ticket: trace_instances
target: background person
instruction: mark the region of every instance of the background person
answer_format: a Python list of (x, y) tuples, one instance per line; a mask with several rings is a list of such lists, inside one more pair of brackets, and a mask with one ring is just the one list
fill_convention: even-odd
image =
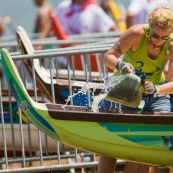
[(168, 4), (168, 0), (140, 0), (142, 1), (135, 0), (131, 0), (131, 1), (127, 9), (126, 17), (126, 21), (127, 27), (128, 28), (136, 24), (142, 24), (147, 23), (147, 17), (150, 12), (157, 7), (162, 4)]
[[(55, 15), (63, 31), (67, 36), (79, 34), (87, 34), (101, 32), (115, 31), (118, 30), (117, 24), (106, 14), (95, 0), (65, 0), (58, 4), (58, 5), (55, 11)], [(96, 59), (92, 57), (93, 61)], [(75, 66), (80, 66), (79, 64)]]
[(4, 35), (3, 34), (5, 33), (5, 28), (2, 18), (0, 18), (0, 37)]
[(125, 21), (126, 15), (126, 11), (122, 4), (118, 5), (114, 0), (101, 0), (100, 5), (101, 7), (105, 12), (107, 14), (116, 22), (118, 26), (121, 31), (125, 31), (126, 29), (126, 19)]
[[(38, 10), (35, 22), (34, 29), (34, 33), (39, 33), (38, 39), (39, 37), (39, 39), (48, 37), (51, 31), (50, 15), (49, 13), (51, 9), (52, 11), (52, 7), (48, 1), (49, 0), (33, 0), (35, 5), (38, 7)], [(41, 59), (40, 62), (45, 68), (49, 68), (50, 67), (49, 60), (47, 59)], [(46, 46), (41, 45), (37, 45), (33, 47), (36, 50), (40, 50), (44, 48), (52, 48), (52, 46), (44, 47)]]
[[(49, 11), (52, 10), (52, 6), (50, 4), (47, 0), (34, 0), (35, 5), (38, 6), (38, 11), (37, 16), (35, 21), (34, 32), (35, 33), (39, 33), (39, 38), (44, 38), (48, 37), (51, 29), (50, 18), (50, 16)], [(38, 50), (44, 48), (41, 46), (35, 46), (35, 50), (36, 49)]]
[(56, 16), (60, 24), (65, 33), (69, 35), (80, 34), (84, 34), (100, 32), (116, 31), (118, 28), (115, 22), (106, 14), (95, 0), (65, 0), (58, 4), (58, 5), (55, 11)]

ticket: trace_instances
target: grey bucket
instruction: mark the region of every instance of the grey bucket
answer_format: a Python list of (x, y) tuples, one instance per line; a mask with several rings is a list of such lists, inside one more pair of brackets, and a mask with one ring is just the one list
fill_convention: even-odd
[(111, 85), (110, 83), (107, 85), (112, 86), (107, 95), (105, 98), (107, 100), (125, 105), (130, 107), (134, 107), (134, 108), (138, 107), (142, 108), (144, 105), (144, 103), (142, 99), (142, 93), (140, 89), (141, 81), (141, 79), (136, 75), (132, 73), (125, 75), (123, 75), (119, 76), (118, 83), (117, 82), (117, 78), (115, 77), (116, 82), (113, 81), (115, 80), (111, 80)]

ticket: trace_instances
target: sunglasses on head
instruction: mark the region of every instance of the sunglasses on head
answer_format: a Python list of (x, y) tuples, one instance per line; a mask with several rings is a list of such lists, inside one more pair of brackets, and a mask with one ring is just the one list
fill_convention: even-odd
[(161, 37), (155, 33), (152, 33), (151, 36), (152, 37), (156, 39), (159, 39), (157, 38), (164, 40), (168, 40), (169, 38), (169, 36), (163, 36)]

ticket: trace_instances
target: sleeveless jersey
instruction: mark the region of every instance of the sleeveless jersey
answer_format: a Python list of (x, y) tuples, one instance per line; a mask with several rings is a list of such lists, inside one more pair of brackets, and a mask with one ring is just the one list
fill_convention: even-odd
[(139, 46), (135, 52), (133, 52), (130, 50), (129, 50), (125, 53), (123, 57), (123, 61), (127, 62), (133, 65), (135, 69), (136, 74), (142, 79), (147, 81), (151, 81), (152, 83), (156, 85), (160, 85), (164, 82), (165, 78), (164, 71), (164, 67), (167, 62), (166, 57), (167, 52), (169, 44), (171, 40), (171, 37), (167, 40), (163, 46), (159, 55), (155, 60), (152, 59), (148, 56), (147, 51), (149, 39), (149, 37), (147, 36), (149, 32), (149, 25), (147, 25), (145, 29), (145, 32), (143, 36)]

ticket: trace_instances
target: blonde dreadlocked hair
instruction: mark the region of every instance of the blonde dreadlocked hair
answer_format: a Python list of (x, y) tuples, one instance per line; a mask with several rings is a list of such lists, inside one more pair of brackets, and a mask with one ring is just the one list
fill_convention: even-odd
[(151, 27), (153, 26), (157, 26), (162, 29), (167, 29), (173, 31), (173, 11), (169, 6), (165, 5), (162, 5), (160, 6), (151, 12), (148, 16), (148, 22)]

